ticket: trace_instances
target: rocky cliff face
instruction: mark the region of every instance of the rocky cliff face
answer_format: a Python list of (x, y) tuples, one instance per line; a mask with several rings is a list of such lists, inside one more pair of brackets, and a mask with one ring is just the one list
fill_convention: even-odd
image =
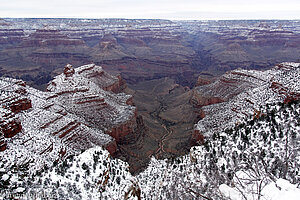
[(114, 93), (122, 90), (124, 86), (124, 82), (119, 78), (106, 73), (101, 67), (93, 64), (80, 67), (74, 70), (70, 64), (65, 67), (64, 73), (58, 76), (52, 81), (51, 81), (46, 89), (54, 94), (50, 98), (54, 101), (59, 102), (67, 111), (83, 118), (91, 126), (104, 131), (113, 137), (117, 143), (122, 143), (122, 140), (128, 135), (135, 134), (135, 129), (137, 128), (136, 117), (136, 108), (126, 103), (130, 102), (132, 97), (123, 93)]
[(90, 147), (95, 144), (98, 145), (107, 145), (111, 140), (109, 136), (105, 135), (103, 131), (89, 127), (78, 117), (69, 113), (61, 106), (49, 98), (54, 94), (39, 91), (30, 87), (26, 86), (24, 82), (8, 78), (3, 78), (0, 80), (1, 90), (1, 114), (0, 131), (1, 135), (0, 139), (1, 157), (1, 163), (8, 169), (13, 166), (19, 166), (25, 163), (28, 167), (28, 173), (33, 174), (47, 166), (51, 166), (53, 162), (65, 158), (70, 155), (75, 154)]
[(261, 21), (257, 20), (249, 21), (237, 20), (239, 21), (216, 21), (179, 23), (189, 32), (194, 35), (194, 39), (191, 39), (194, 46), (201, 45), (204, 52), (208, 51), (210, 55), (207, 61), (211, 68), (220, 71), (229, 71), (240, 67), (248, 69), (265, 69), (270, 68), (276, 64), (285, 61), (296, 61), (300, 50), (296, 47), (300, 40), (299, 28), (299, 24), (289, 25), (290, 21)]
[[(198, 105), (202, 105), (202, 110), (205, 114), (204, 118), (198, 122), (196, 130), (198, 130), (206, 136), (208, 136), (217, 131), (223, 130), (228, 126), (240, 123), (245, 118), (250, 117), (259, 117), (261, 113), (260, 111), (260, 107), (265, 106), (269, 103), (274, 102), (283, 102), (287, 103), (299, 99), (300, 93), (299, 77), (300, 75), (300, 63), (282, 63), (269, 70), (263, 71), (245, 70), (239, 69), (225, 74), (213, 83), (195, 88), (193, 100)], [(202, 99), (215, 99), (215, 98), (223, 100), (225, 102), (214, 102), (215, 104), (204, 106)]]
[[(117, 95), (94, 85), (105, 73), (100, 66), (88, 65), (75, 69), (69, 65), (65, 66), (64, 74), (59, 75), (48, 85), (49, 92), (40, 92), (21, 83), (21, 87), (15, 80), (0, 78), (1, 99), (7, 93), (13, 91), (22, 91), (23, 95), (31, 101), (32, 107), (12, 114), (21, 122), (22, 130), (11, 138), (0, 138), (0, 166), (1, 186), (8, 186), (0, 192), (6, 198), (6, 191), (18, 194), (28, 195), (42, 191), (48, 191), (57, 198), (117, 198), (157, 198), (157, 194), (163, 198), (182, 199), (207, 198), (218, 199), (227, 195), (219, 193), (224, 184), (234, 188), (233, 193), (240, 192), (240, 198), (248, 197), (257, 199), (254, 195), (271, 199), (263, 190), (255, 186), (272, 183), (283, 176), (292, 183), (288, 187), (294, 189), (299, 181), (297, 174), (299, 163), (297, 151), (299, 144), (299, 123), (300, 63), (283, 63), (270, 70), (264, 71), (244, 70), (238, 69), (224, 75), (212, 83), (200, 86), (191, 91), (166, 78), (135, 85), (136, 92), (135, 97), (139, 99), (136, 103), (145, 108), (142, 112), (153, 111), (144, 114), (150, 120), (156, 121), (165, 131), (161, 137), (153, 132), (148, 133), (145, 141), (148, 145), (142, 146), (143, 142), (125, 145), (110, 140), (107, 135), (95, 127), (106, 127), (96, 121), (89, 121), (88, 115), (80, 115), (73, 110), (99, 109), (102, 103), (112, 106), (112, 110), (107, 110), (113, 118), (117, 107), (119, 112), (129, 106), (124, 94)], [(102, 147), (90, 148), (84, 145), (105, 144), (109, 151), (117, 154), (117, 145), (120, 151), (128, 153), (123, 155), (137, 158), (154, 155), (158, 158), (182, 150), (184, 130), (190, 127), (193, 109), (200, 108), (190, 105), (192, 97), (201, 94), (210, 97), (222, 98), (224, 102), (200, 106), (206, 115), (197, 123), (196, 128), (191, 136), (190, 145), (205, 144), (193, 148), (184, 156), (170, 160), (158, 160), (153, 157), (145, 171), (135, 176), (129, 174), (128, 165), (122, 161), (112, 158)], [(73, 149), (88, 149), (78, 156), (71, 157), (64, 162), (52, 167), (40, 176), (31, 176), (36, 168), (41, 168), (54, 160), (66, 157)], [(123, 137), (122, 131), (130, 131), (129, 126), (121, 123), (111, 129), (125, 141), (131, 134)], [(0, 109), (1, 117), (10, 116), (13, 112), (7, 108)], [(136, 120), (137, 128), (144, 123), (138, 116)], [(149, 146), (154, 144), (158, 147), (155, 152)], [(148, 91), (138, 91), (146, 85)], [(144, 151), (130, 151), (129, 147)], [(287, 105), (290, 99), (298, 101)], [(291, 156), (287, 166), (286, 160), (289, 154)], [(249, 190), (249, 182), (240, 182), (245, 179), (251, 182)], [(156, 95), (155, 101), (149, 97)], [(144, 120), (149, 126), (151, 122)], [(82, 99), (76, 98), (81, 94)], [(58, 184), (62, 190), (57, 189)], [(117, 100), (122, 103), (117, 105)], [(83, 104), (88, 104), (84, 109)], [(134, 110), (130, 114), (135, 115)], [(60, 105), (59, 101), (65, 103)]]
[(4, 49), (7, 48), (12, 47), (21, 43), (23, 40), (25, 36), (24, 31), (23, 29), (15, 29), (7, 27), (7, 25), (4, 25), (3, 29), (0, 29), (0, 45), (1, 43), (0, 49)]
[(8, 169), (14, 165), (18, 166), (26, 163), (28, 173), (33, 174), (47, 166), (51, 166), (54, 161), (62, 160), (71, 155), (77, 154), (95, 145), (106, 147), (109, 152), (113, 155), (119, 154), (119, 145), (123, 143), (128, 144), (136, 140), (139, 136), (143, 123), (136, 119), (136, 108), (126, 103), (132, 102), (132, 97), (123, 93), (114, 93), (122, 90), (125, 86), (123, 81), (118, 77), (114, 77), (107, 73), (100, 67), (92, 64), (73, 69), (71, 65), (67, 65), (64, 70), (64, 73), (56, 77), (53, 81), (49, 83), (48, 92), (41, 92), (26, 85), (25, 82), (7, 78), (0, 78), (0, 89), (1, 93), (0, 100), (1, 104), (0, 113), (1, 117), (0, 124), (0, 149), (1, 165)]
[(60, 30), (54, 30), (50, 28), (36, 29), (27, 30), (21, 29), (12, 29), (9, 26), (9, 29), (0, 29), (0, 42), (5, 43), (1, 48), (2, 50), (0, 53), (1, 57), (0, 62), (0, 73), (8, 75), (15, 78), (20, 78), (27, 81), (30, 85), (39, 86), (44, 85), (50, 81), (56, 72), (53, 71), (58, 68), (55, 66), (61, 66), (71, 60), (73, 64), (81, 65), (89, 61), (88, 50), (83, 40), (69, 37), (61, 32)]
[(254, 88), (266, 83), (268, 80), (263, 76), (259, 76), (259, 71), (252, 71), (239, 69), (237, 70), (231, 71), (223, 75), (218, 79), (211, 84), (207, 84), (197, 87), (193, 91), (193, 96), (191, 100), (194, 105), (200, 107), (223, 102), (231, 99), (235, 96), (251, 88)]
[(0, 124), (1, 132), (0, 130), (1, 136), (1, 137), (10, 138), (14, 136), (22, 130), (22, 127), (20, 121), (14, 114), (15, 113), (10, 112), (10, 111), (5, 109), (1, 109), (1, 119)]
[[(80, 66), (87, 63), (95, 63), (102, 66), (109, 72), (120, 75), (129, 83), (134, 84), (142, 81), (167, 77), (173, 78), (179, 84), (191, 87), (195, 85), (198, 75), (202, 73), (214, 75), (219, 75), (227, 71), (240, 67), (248, 69), (267, 69), (278, 63), (288, 60), (293, 62), (298, 59), (299, 51), (297, 47), (299, 41), (300, 26), (298, 21), (203, 21), (138, 20), (104, 19), (92, 20), (70, 19), (6, 19), (0, 25), (0, 73), (25, 80), (31, 85), (44, 89), (46, 84), (55, 76), (62, 72), (60, 67), (66, 63), (70, 63), (75, 66)], [(208, 82), (203, 80), (197, 84), (204, 84)]]
[(109, 71), (121, 73), (128, 83), (136, 83), (140, 81), (165, 77), (173, 77), (180, 81), (184, 82), (187, 78), (182, 75), (182, 71), (190, 72), (190, 78), (195, 78), (192, 76), (191, 61), (195, 53), (192, 49), (182, 42), (182, 39), (180, 35), (172, 31), (176, 29), (176, 25), (170, 22), (170, 26), (166, 26), (156, 27), (156, 25), (151, 25), (148, 27), (132, 27), (120, 28), (109, 35), (104, 35), (99, 44), (96, 46), (95, 57), (94, 61), (101, 64)]
[(0, 114), (1, 118), (0, 123), (0, 138), (2, 138), (1, 145), (3, 151), (6, 149), (6, 142), (3, 138), (11, 138), (22, 130), (22, 126), (19, 118), (16, 114), (23, 111), (30, 109), (32, 107), (31, 100), (27, 97), (28, 93), (24, 88), (25, 84), (23, 81), (4, 79), (2, 79), (1, 90), (0, 102), (1, 106)]

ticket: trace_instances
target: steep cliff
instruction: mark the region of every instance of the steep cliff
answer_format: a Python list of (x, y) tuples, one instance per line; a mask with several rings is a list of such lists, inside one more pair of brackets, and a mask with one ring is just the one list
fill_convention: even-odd
[(44, 90), (47, 83), (55, 76), (61, 73), (61, 66), (68, 62), (75, 66), (80, 66), (86, 63), (95, 63), (102, 66), (108, 72), (121, 75), (128, 83), (133, 84), (143, 81), (167, 77), (171, 78), (181, 85), (192, 87), (201, 73), (208, 73), (214, 75), (220, 75), (227, 71), (241, 67), (245, 69), (268, 69), (277, 63), (287, 61), (297, 61), (299, 53), (299, 21), (293, 20), (274, 20), (262, 21), (258, 20), (248, 21), (243, 20), (225, 21), (182, 21), (158, 20), (112, 19), (6, 19), (0, 25), (0, 73), (16, 78), (21, 78), (27, 81), (30, 85)]
[[(109, 130), (116, 129), (115, 133), (123, 141), (123, 131), (127, 132), (130, 128), (114, 122), (103, 124), (87, 117), (93, 112), (81, 116), (74, 109), (84, 110), (83, 104), (89, 104), (87, 108), (96, 109), (103, 103), (113, 106), (120, 112), (126, 107), (131, 108), (126, 102), (130, 96), (123, 94), (118, 95), (95, 86), (93, 78), (86, 79), (91, 73), (99, 82), (98, 76), (103, 76), (101, 67), (89, 65), (74, 69), (68, 64), (65, 68), (65, 73), (55, 78), (48, 88), (54, 92), (40, 92), (21, 83), (21, 86), (13, 79), (1, 79), (1, 98), (7, 97), (6, 93), (13, 91), (23, 91), (21, 96), (30, 100), (33, 107), (13, 113), (9, 106), (1, 109), (1, 116), (14, 116), (21, 122), (22, 130), (11, 138), (0, 137), (0, 177), (1, 195), (7, 197), (6, 190), (11, 194), (29, 198), (32, 193), (63, 199), (115, 198), (150, 199), (162, 198), (169, 199), (214, 199), (231, 198), (234, 193), (237, 199), (245, 198), (250, 199), (266, 198), (270, 199), (275, 191), (279, 196), (289, 193), (297, 200), (300, 192), (296, 185), (299, 181), (299, 125), (300, 63), (283, 63), (268, 71), (235, 70), (221, 77), (213, 83), (197, 87), (193, 93), (167, 79), (159, 80), (160, 87), (155, 87), (157, 81), (148, 81), (147, 85), (151, 91), (164, 96), (162, 103), (171, 101), (170, 96), (175, 95), (176, 99), (187, 103), (194, 94), (222, 98), (224, 102), (208, 105), (200, 105), (206, 115), (197, 123), (191, 142), (204, 144), (192, 148), (188, 154), (178, 158), (159, 160), (153, 157), (147, 168), (139, 174), (134, 176), (129, 173), (129, 166), (124, 162), (114, 158), (102, 147), (88, 148), (96, 145), (105, 145), (109, 151), (115, 152), (117, 144), (124, 153), (123, 145), (111, 142), (111, 138), (98, 129)], [(167, 120), (159, 121), (166, 132), (161, 141), (156, 156), (170, 151), (165, 140), (174, 132)], [(165, 112), (169, 112), (165, 104), (159, 104), (159, 109), (152, 113), (173, 121), (178, 120)], [(90, 148), (83, 153), (57, 163), (56, 160), (71, 154), (72, 150)], [(40, 174), (35, 171), (52, 162), (53, 166)], [(133, 108), (130, 114), (125, 116), (128, 120), (135, 119), (127, 116), (135, 116)], [(143, 124), (138, 116), (135, 124)], [(105, 126), (116, 125), (110, 129)], [(83, 99), (77, 98), (80, 93)], [(189, 109), (200, 109), (195, 106)], [(137, 148), (142, 143), (136, 143)], [(79, 136), (74, 138), (75, 133)], [(64, 104), (58, 105), (60, 101)], [(97, 129), (91, 127), (102, 127)], [(127, 151), (132, 154), (136, 152)]]
[(49, 99), (54, 94), (42, 92), (27, 86), (24, 82), (8, 78), (0, 78), (0, 88), (1, 94), (0, 98), (1, 104), (1, 111), (0, 130), (1, 164), (5, 169), (9, 170), (14, 166), (19, 166), (26, 165), (26, 173), (34, 174), (41, 170), (46, 166), (51, 167), (54, 161), (62, 160), (69, 156), (80, 152), (95, 145), (104, 145), (109, 144), (111, 138), (103, 133), (103, 131), (86, 126), (80, 118), (72, 114), (68, 113), (65, 109), (55, 102)]
[(138, 133), (134, 132), (137, 128), (136, 117), (136, 107), (126, 104), (130, 102), (132, 97), (123, 93), (115, 93), (123, 90), (124, 86), (124, 83), (120, 77), (113, 76), (105, 72), (102, 67), (91, 64), (74, 69), (73, 69), (71, 65), (66, 65), (64, 73), (58, 76), (48, 84), (47, 90), (53, 93), (50, 99), (57, 102), (69, 112), (81, 117), (92, 127), (102, 130), (110, 135), (115, 139), (117, 143), (122, 143), (126, 136), (134, 134), (138, 137)]
[(1, 117), (0, 124), (0, 154), (1, 160), (0, 167), (5, 168), (8, 174), (13, 175), (12, 168), (27, 165), (23, 171), (17, 170), (14, 175), (25, 172), (31, 175), (38, 173), (46, 167), (51, 167), (54, 162), (60, 162), (70, 156), (77, 154), (94, 146), (104, 146), (113, 156), (119, 153), (119, 145), (132, 143), (138, 138), (144, 125), (139, 118), (137, 120), (136, 107), (127, 104), (132, 102), (132, 97), (123, 93), (115, 93), (123, 90), (126, 85), (120, 77), (112, 76), (104, 71), (98, 66), (92, 64), (73, 69), (71, 65), (67, 65), (64, 70), (64, 73), (58, 76), (49, 84), (47, 92), (42, 92), (26, 85), (23, 81), (7, 78), (0, 78), (0, 90), (1, 94), (0, 99), (1, 104), (0, 113)]
[(196, 129), (208, 136), (223, 129), (230, 124), (239, 124), (245, 117), (252, 116), (258, 116), (261, 112), (261, 108), (271, 102), (275, 102), (279, 101), (288, 103), (289, 101), (298, 100), (300, 93), (299, 86), (300, 63), (282, 63), (269, 70), (263, 71), (246, 70), (238, 69), (227, 73), (211, 84), (195, 88), (193, 101), (198, 104), (203, 103), (198, 99), (213, 98), (221, 99), (225, 102), (216, 102), (216, 104), (201, 107), (206, 116), (198, 122)]

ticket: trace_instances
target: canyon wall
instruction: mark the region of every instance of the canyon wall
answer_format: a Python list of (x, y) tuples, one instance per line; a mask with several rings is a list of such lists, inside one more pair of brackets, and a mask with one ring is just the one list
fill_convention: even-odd
[(33, 174), (41, 170), (46, 166), (52, 166), (53, 162), (64, 160), (67, 157), (81, 152), (96, 145), (105, 147), (112, 155), (120, 154), (119, 146), (123, 144), (130, 144), (135, 142), (141, 135), (144, 127), (142, 118), (138, 117), (134, 106), (128, 104), (132, 104), (132, 97), (123, 93), (116, 93), (123, 90), (126, 86), (125, 82), (119, 77), (113, 76), (107, 73), (99, 66), (92, 64), (74, 69), (71, 65), (66, 65), (63, 73), (50, 82), (47, 88), (48, 92), (42, 92), (26, 85), (24, 81), (8, 78), (0, 78), (0, 100), (1, 104), (0, 113), (1, 117), (0, 124), (0, 143), (1, 159), (7, 168), (17, 165), (21, 165), (25, 163), (29, 163), (29, 172)]
[(77, 67), (89, 63), (94, 63), (102, 66), (107, 71), (116, 75), (120, 74), (128, 83), (133, 84), (143, 81), (167, 77), (174, 79), (179, 84), (190, 87), (194, 86), (199, 75), (204, 74), (210, 78), (236, 68), (240, 67), (248, 69), (267, 69), (278, 63), (285, 61), (297, 61), (299, 53), (298, 45), (300, 40), (300, 26), (298, 21), (261, 21), (257, 20), (247, 21), (184, 21), (150, 20), (100, 19), (91, 20), (71, 19), (4, 19), (0, 27), (0, 75), (4, 75), (25, 80), (32, 86), (41, 89), (45, 89), (48, 82), (55, 76), (63, 72), (59, 66), (69, 63)]
[[(241, 123), (246, 118), (259, 118), (262, 114), (262, 108), (273, 102), (289, 103), (290, 102), (299, 100), (300, 96), (299, 83), (300, 63), (281, 63), (269, 70), (264, 71), (248, 70), (237, 69), (227, 73), (222, 76), (214, 82), (207, 85), (196, 87), (193, 94), (192, 102), (200, 107), (204, 117), (198, 122), (195, 131), (202, 133), (206, 138), (221, 130), (225, 130), (229, 126)], [(203, 99), (208, 100), (221, 99), (223, 100), (214, 104), (203, 104)]]

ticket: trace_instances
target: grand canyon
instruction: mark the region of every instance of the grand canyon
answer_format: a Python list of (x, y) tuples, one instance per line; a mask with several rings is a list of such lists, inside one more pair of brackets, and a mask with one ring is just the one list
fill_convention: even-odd
[[(42, 191), (50, 197), (65, 199), (231, 199), (226, 192), (230, 191), (240, 197), (251, 199), (258, 179), (265, 186), (273, 182), (279, 185), (284, 181), (294, 184), (299, 183), (299, 150), (300, 44), (300, 20), (190, 20), (182, 21), (139, 19), (89, 19), (5, 18), (0, 20), (0, 162), (1, 194), (5, 199), (12, 195), (20, 195), (28, 199)], [(258, 189), (260, 195), (268, 195), (263, 187)], [(247, 174), (253, 179), (250, 183), (243, 179)]]

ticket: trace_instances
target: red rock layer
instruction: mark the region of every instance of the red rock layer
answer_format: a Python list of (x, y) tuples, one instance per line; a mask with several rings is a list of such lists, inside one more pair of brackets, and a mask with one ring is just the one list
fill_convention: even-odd
[(75, 71), (72, 67), (72, 65), (68, 64), (67, 64), (64, 69), (63, 73), (64, 73), (66, 77), (68, 77), (72, 76), (75, 72)]
[[(15, 114), (10, 111), (6, 109), (0, 109), (0, 139), (4, 137), (6, 138), (10, 138), (14, 136), (21, 131), (22, 127), (20, 122), (16, 116), (15, 115)], [(2, 144), (3, 146), (3, 143)]]
[(22, 127), (20, 121), (14, 120), (13, 120), (7, 119), (9, 120), (0, 121), (0, 127), (1, 133), (2, 131), (5, 138), (10, 138), (14, 136), (22, 130)]
[(283, 85), (279, 83), (275, 82), (272, 82), (271, 87), (275, 93), (281, 94), (285, 95), (284, 103), (286, 104), (291, 102), (296, 101), (300, 99), (300, 93), (293, 92), (289, 91), (289, 89)]
[(23, 99), (20, 99), (11, 103), (9, 106), (9, 108), (10, 108), (12, 112), (17, 113), (21, 111), (27, 110), (32, 107), (31, 101), (30, 100), (26, 98), (21, 98)]
[(65, 45), (63, 46), (70, 45), (81, 45), (85, 43), (81, 40), (73, 39), (68, 38), (67, 36), (60, 33), (61, 32), (57, 30), (53, 30), (41, 29), (33, 33), (22, 43), (22, 47), (27, 47), (46, 46), (52, 46)]
[[(105, 130), (105, 133), (111, 136), (115, 139), (116, 143), (107, 146), (108, 150), (114, 155), (117, 151), (117, 145), (132, 143), (138, 138), (143, 127), (143, 123), (137, 117), (136, 108), (132, 106), (133, 102), (132, 96), (123, 94), (112, 94), (114, 93), (118, 93), (124, 90), (127, 84), (122, 80), (121, 76), (113, 76), (107, 73), (99, 66), (93, 64), (82, 66), (74, 70), (71, 65), (65, 65), (64, 74), (58, 76), (51, 82), (49, 84), (47, 89), (55, 94), (51, 96), (52, 100), (60, 102), (67, 111), (80, 116), (85, 119), (85, 123), (89, 126), (95, 127), (101, 130)], [(64, 127), (57, 133), (53, 133), (61, 138), (63, 137), (78, 126), (74, 121)]]
[(197, 107), (201, 107), (214, 104), (221, 103), (225, 101), (222, 98), (218, 97), (212, 97), (202, 96), (198, 96), (195, 92), (194, 95), (192, 97), (191, 102), (193, 105)]
[(211, 81), (207, 79), (202, 78), (199, 76), (195, 85), (195, 87), (209, 84), (211, 83)]
[(1, 140), (0, 143), (0, 152), (3, 151), (5, 151), (7, 146), (6, 142), (3, 140)]
[[(103, 89), (107, 91), (111, 91), (115, 93), (119, 93), (124, 91), (124, 90), (127, 86), (126, 87), (126, 82), (124, 81), (120, 75), (117, 76), (118, 80), (118, 81), (115, 82), (111, 85), (104, 87)], [(129, 103), (128, 105), (130, 105)]]
[[(88, 78), (95, 81), (103, 90), (107, 91), (111, 91), (115, 93), (118, 93), (123, 92), (126, 87), (126, 83), (122, 78), (120, 75), (114, 76), (111, 75), (107, 73), (103, 70), (95, 70), (96, 66), (97, 65), (89, 65), (89, 66), (82, 69), (78, 70), (78, 74), (80, 74), (87, 78)], [(72, 67), (72, 66), (68, 64), (68, 65), (65, 66), (65, 70), (70, 71)], [(74, 74), (73, 71), (72, 74)]]
[(16, 45), (22, 42), (25, 36), (23, 30), (21, 29), (0, 29), (0, 49), (7, 47), (12, 47), (10, 46)]
[(105, 148), (106, 148), (106, 149), (110, 154), (111, 155), (113, 156), (116, 155), (118, 149), (116, 141), (111, 141), (111, 142), (107, 144)]
[[(0, 131), (1, 135), (0, 137), (11, 138), (21, 131), (22, 130), (22, 126), (20, 121), (19, 120), (15, 115), (15, 113), (18, 113), (22, 111), (30, 109), (32, 107), (31, 100), (26, 97), (27, 92), (25, 87), (23, 87), (27, 84), (23, 81), (13, 80), (12, 80), (5, 82), (8, 84), (4, 86), (5, 91), (9, 92), (5, 95), (0, 95), (0, 102), (2, 106), (2, 108), (0, 111)], [(2, 141), (0, 147), (1, 145), (1, 149), (5, 150), (6, 146), (6, 142)]]
[(118, 143), (122, 143), (122, 140), (127, 136), (133, 134), (137, 124), (136, 123), (136, 118), (131, 119), (133, 120), (127, 121), (127, 122), (116, 127), (111, 128), (110, 130), (106, 132), (108, 134), (114, 138), (115, 138), (116, 142)]
[(200, 144), (204, 144), (205, 140), (204, 135), (203, 137), (203, 133), (202, 135), (199, 130), (194, 130), (193, 134), (192, 135), (191, 142), (191, 146), (199, 145)]

